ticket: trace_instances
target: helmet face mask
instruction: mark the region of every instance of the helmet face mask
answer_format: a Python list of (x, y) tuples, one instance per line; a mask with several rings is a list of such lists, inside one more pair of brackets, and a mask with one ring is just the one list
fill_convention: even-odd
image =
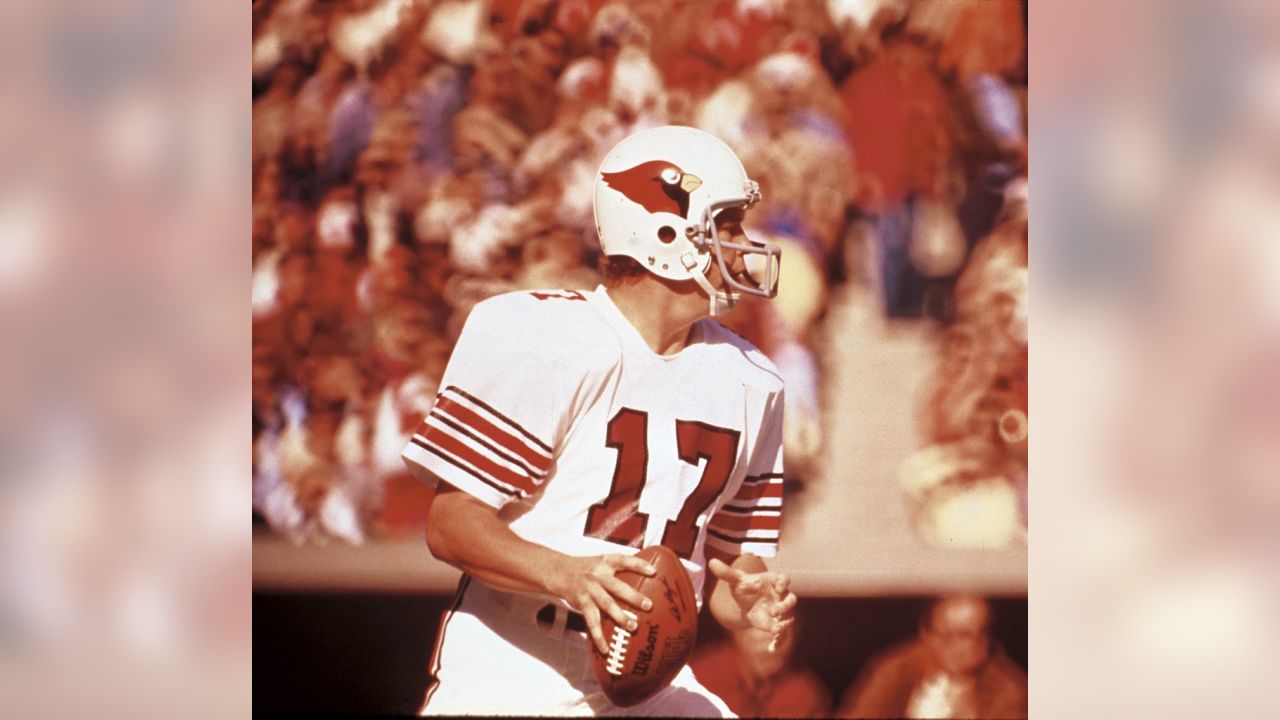
[[(771, 244), (751, 240), (743, 236), (744, 242), (726, 241), (720, 238), (715, 225), (715, 218), (723, 211), (737, 207), (749, 209), (761, 199), (758, 185), (753, 181), (748, 181), (743, 198), (722, 200), (709, 204), (705, 210), (701, 222), (690, 229), (690, 240), (699, 248), (710, 249), (717, 263), (731, 302), (736, 302), (739, 293), (771, 298), (777, 294), (781, 249)], [(725, 258), (725, 250), (732, 251), (742, 258), (744, 269), (738, 273), (733, 272)]]
[[(741, 237), (727, 242), (717, 235), (715, 217), (729, 208), (750, 208), (760, 200), (759, 186), (748, 177), (735, 153), (719, 139), (691, 127), (669, 126), (642, 131), (623, 140), (606, 156), (597, 175), (595, 189), (595, 218), (604, 254), (635, 258), (648, 272), (673, 281), (694, 280), (707, 295), (712, 316), (732, 307), (742, 293), (770, 298), (776, 296), (780, 248)], [(706, 276), (714, 258), (723, 280), (723, 288), (714, 288)], [(725, 252), (740, 254), (745, 271), (733, 272)]]

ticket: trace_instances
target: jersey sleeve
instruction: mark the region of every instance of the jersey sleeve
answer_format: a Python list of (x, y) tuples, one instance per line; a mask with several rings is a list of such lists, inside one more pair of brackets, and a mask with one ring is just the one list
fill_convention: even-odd
[(750, 553), (766, 559), (776, 556), (780, 535), (783, 494), (783, 460), (782, 437), (783, 397), (780, 391), (772, 396), (767, 406), (759, 438), (748, 461), (748, 473), (733, 498), (720, 507), (708, 522), (706, 543), (714, 549), (729, 555)]
[(495, 508), (536, 493), (547, 478), (562, 430), (565, 401), (563, 382), (571, 370), (554, 356), (552, 340), (529, 326), (530, 319), (512, 311), (512, 301), (500, 299), (478, 304), (470, 314), (444, 373), (440, 392), (429, 414), (415, 431), (401, 456), (416, 477), (434, 485), (438, 477)]

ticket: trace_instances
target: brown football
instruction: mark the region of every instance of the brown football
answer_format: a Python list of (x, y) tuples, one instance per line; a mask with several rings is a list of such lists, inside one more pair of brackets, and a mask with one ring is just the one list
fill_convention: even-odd
[(604, 636), (609, 645), (609, 654), (602, 655), (590, 642), (592, 666), (595, 675), (605, 694), (616, 706), (627, 707), (642, 702), (666, 687), (686, 664), (693, 650), (696, 638), (698, 610), (691, 579), (674, 551), (662, 546), (654, 546), (640, 550), (636, 556), (655, 566), (656, 574), (652, 578), (628, 571), (619, 571), (617, 576), (650, 599), (654, 605), (649, 612), (628, 608), (635, 612), (638, 626), (635, 632), (629, 632), (606, 615), (602, 619)]

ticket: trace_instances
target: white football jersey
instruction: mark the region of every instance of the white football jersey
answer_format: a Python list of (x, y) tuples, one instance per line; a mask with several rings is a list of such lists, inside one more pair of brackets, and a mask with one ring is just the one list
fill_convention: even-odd
[(437, 476), (499, 510), (499, 515), (519, 537), (574, 556), (627, 552), (659, 543), (682, 557), (701, 595), (707, 545), (731, 555), (749, 552), (765, 558), (775, 556), (781, 522), (783, 381), (770, 361), (748, 342), (708, 318), (695, 324), (688, 346), (672, 356), (656, 355), (600, 286), (593, 291), (526, 291), (504, 294), (479, 303), (470, 314), (446, 370), (435, 405), (403, 451), (404, 460), (418, 477), (433, 484)]

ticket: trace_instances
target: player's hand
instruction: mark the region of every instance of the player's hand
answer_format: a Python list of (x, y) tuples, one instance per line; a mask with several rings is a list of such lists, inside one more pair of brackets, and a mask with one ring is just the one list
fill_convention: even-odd
[(785, 633), (789, 632), (794, 622), (794, 611), (799, 598), (789, 589), (790, 579), (787, 575), (771, 571), (748, 573), (732, 567), (720, 560), (713, 558), (708, 562), (708, 569), (719, 581), (726, 584), (750, 626), (770, 633), (769, 652), (776, 651)]
[(629, 616), (622, 603), (646, 611), (652, 607), (652, 602), (641, 593), (615, 576), (619, 570), (628, 570), (650, 577), (656, 575), (656, 569), (645, 561), (630, 555), (618, 554), (603, 555), (568, 559), (568, 566), (557, 584), (557, 593), (583, 615), (593, 642), (602, 654), (608, 654), (608, 645), (602, 627), (602, 617), (605, 613), (616, 623), (633, 632), (637, 626), (635, 619)]

